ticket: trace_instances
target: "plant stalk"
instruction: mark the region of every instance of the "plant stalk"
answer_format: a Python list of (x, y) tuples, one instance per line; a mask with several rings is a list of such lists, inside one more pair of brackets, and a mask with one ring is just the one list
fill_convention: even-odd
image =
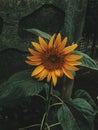
[(46, 111), (44, 119), (42, 126), (40, 130), (45, 130), (45, 127), (47, 130), (46, 126), (47, 127), (46, 125), (48, 121), (48, 116), (51, 102), (52, 95), (51, 97), (52, 93), (53, 87), (52, 81), (51, 80), (50, 85), (48, 95), (48, 97), (46, 105)]

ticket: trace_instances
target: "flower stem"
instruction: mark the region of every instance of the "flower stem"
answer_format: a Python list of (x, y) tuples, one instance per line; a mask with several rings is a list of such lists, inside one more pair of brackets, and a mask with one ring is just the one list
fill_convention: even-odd
[(52, 93), (53, 85), (51, 81), (48, 94), (48, 97), (46, 105), (46, 110), (44, 119), (42, 125), (41, 123), (41, 127), (40, 130), (44, 130), (46, 128), (44, 127), (48, 127), (46, 125), (48, 121), (48, 117), (50, 106), (52, 95), (51, 97)]
[(58, 102), (56, 103), (53, 104), (49, 106), (51, 107), (60, 105), (64, 104), (61, 102)]
[(49, 126), (51, 128), (61, 124), (60, 122), (53, 124)]
[(43, 130), (45, 121), (46, 113), (44, 113), (41, 123), (40, 130)]
[(49, 126), (47, 126), (46, 130), (49, 130), (53, 127), (57, 126), (61, 124), (60, 122), (53, 124)]
[(21, 128), (17, 129), (19, 130), (25, 130), (29, 128), (36, 127), (40, 126), (42, 124), (36, 124), (28, 126)]
[(47, 100), (41, 95), (37, 94), (34, 96), (37, 96), (44, 100), (45, 101)]
[(51, 95), (56, 98), (63, 104), (64, 102), (61, 98), (56, 95)]

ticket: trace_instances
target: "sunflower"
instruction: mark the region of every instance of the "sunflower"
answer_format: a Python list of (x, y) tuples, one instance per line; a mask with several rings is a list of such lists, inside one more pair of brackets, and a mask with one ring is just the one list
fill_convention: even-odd
[(57, 83), (57, 78), (62, 76), (65, 75), (69, 78), (72, 79), (74, 79), (74, 77), (71, 72), (72, 70), (75, 71), (79, 70), (80, 69), (75, 66), (82, 64), (80, 63), (82, 62), (76, 61), (82, 58), (82, 56), (74, 54), (71, 53), (76, 49), (78, 45), (77, 44), (73, 44), (69, 46), (65, 47), (67, 42), (67, 37), (65, 37), (62, 41), (61, 39), (61, 35), (62, 34), (58, 33), (57, 37), (56, 34), (52, 35), (48, 43), (41, 37), (39, 35), (38, 41), (39, 39), (39, 43), (33, 42), (32, 43), (34, 49), (28, 48), (28, 52), (29, 51), (31, 55), (26, 57), (29, 60), (26, 60), (26, 63), (33, 66), (36, 66), (31, 75), (32, 76), (33, 76), (39, 80), (41, 81), (42, 80), (46, 78), (48, 83), (51, 79), (54, 85), (55, 87)]

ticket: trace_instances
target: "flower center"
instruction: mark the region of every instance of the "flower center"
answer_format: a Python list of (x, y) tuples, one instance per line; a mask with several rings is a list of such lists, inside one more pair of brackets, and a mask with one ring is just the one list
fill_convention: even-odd
[(52, 48), (46, 51), (46, 52), (42, 54), (41, 59), (42, 59), (42, 63), (47, 70), (52, 71), (57, 69), (61, 69), (64, 63), (64, 55), (59, 54), (59, 52), (54, 48)]
[(59, 59), (60, 58), (56, 55), (50, 55), (48, 59), (53, 63), (57, 63)]

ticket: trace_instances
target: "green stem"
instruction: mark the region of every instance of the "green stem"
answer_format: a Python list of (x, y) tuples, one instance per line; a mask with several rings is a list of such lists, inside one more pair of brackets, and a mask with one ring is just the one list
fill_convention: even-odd
[(35, 125), (31, 125), (23, 128), (19, 128), (19, 130), (23, 130), (34, 127), (40, 126), (42, 124), (33, 124)]
[(52, 95), (51, 97), (52, 93), (53, 85), (51, 81), (48, 94), (48, 97), (46, 105), (46, 111), (44, 119), (42, 123), (41, 122), (41, 126), (40, 130), (44, 130), (45, 127), (48, 127), (46, 125), (48, 121), (48, 116), (50, 107), (51, 99)]
[(64, 101), (56, 95), (51, 95), (56, 98), (57, 98), (63, 105)]
[(45, 101), (47, 100), (42, 96), (38, 94), (34, 95), (37, 96), (41, 98)]
[(45, 120), (46, 114), (47, 113), (44, 113), (41, 123), (40, 130), (43, 130)]
[(55, 103), (51, 105), (49, 106), (51, 107), (60, 105), (64, 104), (61, 102), (57, 102), (59, 103)]
[(50, 128), (46, 122), (46, 129), (44, 130), (50, 130)]
[(48, 127), (52, 128), (52, 127), (62, 124), (60, 122), (53, 124)]
[(47, 126), (46, 130), (49, 130), (53, 127), (57, 126), (61, 124), (60, 122), (53, 124), (49, 126)]

